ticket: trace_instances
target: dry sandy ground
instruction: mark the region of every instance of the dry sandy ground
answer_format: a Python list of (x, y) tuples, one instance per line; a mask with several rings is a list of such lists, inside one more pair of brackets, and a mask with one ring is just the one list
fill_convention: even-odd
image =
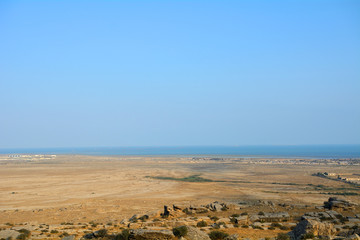
[[(224, 162), (214, 161), (193, 161), (191, 157), (124, 157), (82, 156), (64, 155), (52, 160), (29, 162), (1, 162), (0, 167), (0, 223), (23, 223), (23, 222), (52, 224), (71, 221), (71, 222), (108, 221), (117, 222), (136, 213), (140, 214), (156, 210), (161, 210), (164, 205), (170, 205), (174, 203), (199, 204), (206, 204), (216, 200), (234, 202), (247, 199), (280, 200), (284, 202), (312, 204), (320, 205), (330, 196), (321, 194), (308, 184), (320, 184), (334, 188), (349, 187), (347, 184), (311, 176), (312, 173), (322, 172), (360, 173), (360, 166), (280, 165), (281, 164), (263, 165), (228, 161)], [(226, 182), (211, 182), (203, 183), (153, 179), (146, 176), (185, 177), (199, 173), (202, 177)], [(360, 196), (349, 196), (344, 198), (356, 203), (360, 203)]]

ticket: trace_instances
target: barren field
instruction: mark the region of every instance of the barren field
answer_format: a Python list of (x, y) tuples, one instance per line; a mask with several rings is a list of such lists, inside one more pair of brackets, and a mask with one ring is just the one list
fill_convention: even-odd
[[(318, 177), (311, 175), (318, 172), (334, 172), (340, 174), (355, 174), (360, 172), (360, 165), (303, 164), (261, 163), (252, 160), (220, 159), (166, 156), (156, 157), (84, 156), (72, 155), (62, 155), (54, 159), (31, 161), (9, 160), (0, 162), (0, 223), (38, 223), (57, 224), (69, 221), (73, 222), (106, 221), (118, 222), (135, 214), (144, 214), (151, 211), (161, 210), (163, 205), (182, 204), (205, 204), (215, 201), (223, 201), (233, 203), (237, 203), (243, 200), (266, 200), (287, 202), (295, 204), (321, 205), (332, 194), (351, 193), (340, 197), (355, 203), (360, 203), (359, 189), (346, 183)], [(183, 179), (195, 175), (193, 180)]]

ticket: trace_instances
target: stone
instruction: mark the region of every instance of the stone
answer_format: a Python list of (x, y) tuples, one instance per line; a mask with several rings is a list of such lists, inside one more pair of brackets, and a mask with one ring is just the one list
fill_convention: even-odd
[(303, 235), (309, 234), (313, 234), (314, 236), (326, 238), (331, 238), (335, 235), (336, 231), (332, 223), (323, 223), (315, 220), (309, 219), (303, 219), (303, 220), (299, 222), (293, 230), (289, 234), (292, 238), (296, 240), (300, 240), (301, 239)]
[(175, 237), (173, 233), (169, 230), (156, 230), (140, 229), (130, 230), (129, 240), (171, 240), (175, 239)]
[(190, 226), (185, 226), (187, 230), (187, 234), (184, 237), (184, 239), (189, 240), (210, 240), (210, 237), (204, 232), (194, 227)]
[(70, 235), (72, 236), (67, 236), (62, 238), (61, 240), (75, 240), (75, 235)]
[(0, 239), (4, 238), (5, 239), (9, 238), (16, 239), (20, 234), (19, 232), (12, 230), (4, 230), (0, 231)]
[(131, 222), (136, 221), (138, 219), (139, 215), (137, 214), (134, 215), (127, 221)]

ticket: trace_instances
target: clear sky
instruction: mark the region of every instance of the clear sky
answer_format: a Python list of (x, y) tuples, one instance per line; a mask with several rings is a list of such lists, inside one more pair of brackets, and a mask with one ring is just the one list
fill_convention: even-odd
[(317, 1), (268, 1), (111, 1), (2, 1), (0, 3), (0, 148), (31, 147), (140, 146), (249, 145), (336, 144), (360, 144), (360, 1)]

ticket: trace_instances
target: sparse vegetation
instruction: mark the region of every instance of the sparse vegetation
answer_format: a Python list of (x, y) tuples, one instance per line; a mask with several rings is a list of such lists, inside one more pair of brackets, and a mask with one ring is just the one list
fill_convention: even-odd
[(213, 240), (220, 240), (224, 239), (228, 236), (230, 236), (226, 233), (221, 231), (211, 231), (209, 234), (210, 239)]
[(202, 220), (203, 221), (198, 222), (196, 226), (199, 227), (206, 227), (208, 225), (206, 221)]
[(276, 240), (290, 240), (290, 239), (289, 235), (288, 235), (284, 233), (279, 233), (276, 238)]
[(188, 230), (187, 230), (186, 226), (181, 226), (179, 227), (173, 228), (173, 234), (179, 238), (182, 237), (186, 236)]
[(207, 178), (200, 177), (200, 175), (190, 175), (192, 176), (181, 178), (170, 177), (158, 176), (153, 177), (147, 176), (147, 177), (155, 179), (164, 180), (172, 180), (176, 181), (191, 182), (220, 182), (218, 181), (214, 181), (210, 179), (205, 179)]
[(120, 232), (122, 233), (116, 235), (114, 238), (114, 240), (128, 240), (129, 238), (130, 233), (129, 230), (125, 229)]

